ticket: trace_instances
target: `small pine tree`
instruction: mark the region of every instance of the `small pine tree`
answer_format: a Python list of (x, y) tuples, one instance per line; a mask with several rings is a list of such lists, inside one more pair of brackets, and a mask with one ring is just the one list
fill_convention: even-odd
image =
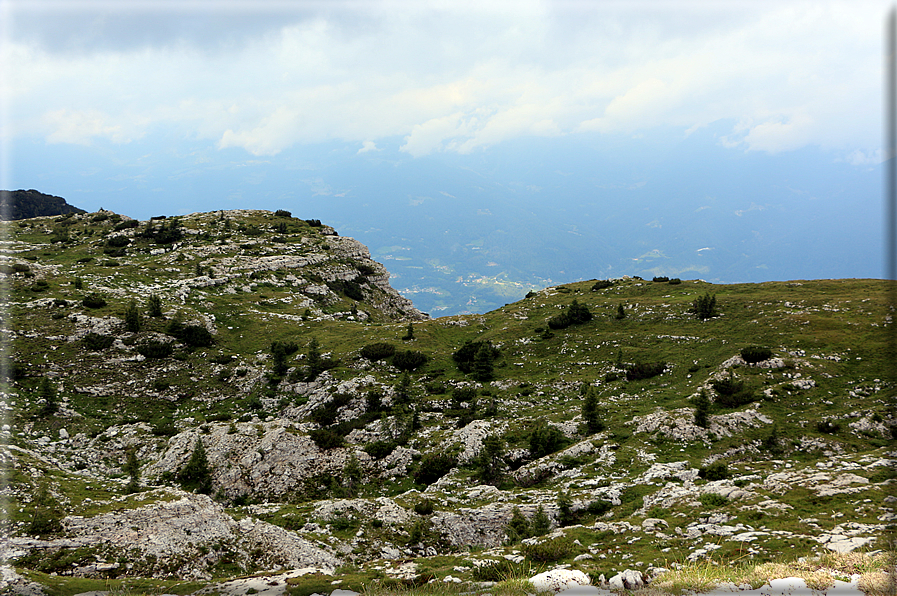
[(474, 460), (474, 464), (476, 468), (476, 477), (480, 482), (497, 486), (501, 481), (505, 471), (504, 455), (505, 451), (504, 441), (499, 437), (494, 435), (490, 435), (484, 439), (482, 449)]
[(132, 300), (128, 305), (125, 312), (125, 326), (127, 331), (134, 333), (139, 332), (140, 328), (140, 317), (136, 302)]
[(709, 422), (708, 415), (710, 410), (711, 404), (710, 400), (705, 389), (701, 389), (698, 395), (694, 398), (693, 402), (695, 407), (694, 419), (694, 423), (701, 428), (709, 428)]
[(49, 534), (55, 534), (61, 532), (63, 528), (61, 522), (62, 516), (59, 511), (58, 504), (50, 493), (46, 483), (42, 482), (38, 487), (30, 505), (31, 518), (27, 528), (28, 534), (41, 536)]
[(38, 392), (38, 397), (44, 400), (44, 403), (41, 409), (41, 415), (48, 416), (57, 412), (58, 408), (58, 401), (56, 391), (49, 378), (43, 376)]
[(477, 381), (486, 382), (493, 380), (493, 350), (488, 343), (483, 343), (477, 351), (474, 357), (473, 366), (473, 376)]
[(409, 321), (406, 334), (401, 338), (404, 341), (410, 341), (414, 339), (414, 336), (413, 323)]
[(162, 304), (161, 299), (157, 294), (153, 294), (149, 296), (147, 303), (148, 312), (149, 316), (154, 317), (161, 317), (163, 313), (162, 312)]
[(557, 499), (558, 513), (558, 522), (560, 526), (568, 526), (577, 523), (578, 518), (578, 514), (573, 511), (573, 502), (569, 495), (565, 492), (560, 492)]
[(697, 298), (692, 302), (691, 312), (699, 319), (703, 321), (717, 316), (718, 314), (716, 307), (716, 297), (705, 291), (705, 295)]
[(360, 485), (363, 477), (363, 469), (353, 452), (343, 469), (342, 474), (345, 488), (350, 495), (354, 495), (357, 489)]
[(177, 479), (184, 489), (203, 494), (207, 494), (211, 493), (212, 487), (212, 482), (211, 471), (203, 444), (201, 440), (197, 440), (195, 444), (194, 449), (189, 460), (177, 474)]
[(586, 305), (580, 303), (575, 298), (568, 309), (568, 315), (572, 324), (581, 324), (589, 321), (594, 317)]
[(136, 453), (136, 448), (130, 448), (127, 453), (125, 465), (122, 467), (122, 471), (129, 475), (129, 481), (126, 487), (126, 493), (132, 493), (139, 492), (140, 488), (139, 480), (140, 468)]
[(531, 521), (531, 531), (533, 536), (542, 536), (546, 534), (550, 531), (551, 523), (549, 518), (545, 512), (543, 506), (540, 504)]
[(529, 520), (523, 515), (518, 507), (514, 507), (512, 513), (512, 517), (506, 528), (507, 544), (513, 544), (521, 540), (532, 536), (530, 524)]
[(604, 422), (601, 418), (601, 411), (597, 394), (593, 386), (589, 386), (586, 391), (582, 406), (582, 417), (585, 423), (586, 429), (589, 434), (594, 434), (602, 431), (606, 428)]
[(617, 311), (615, 317), (618, 320), (625, 319), (626, 315), (625, 309), (623, 303), (619, 303), (617, 309)]
[(405, 372), (400, 378), (399, 382), (395, 389), (393, 400), (394, 407), (403, 407), (411, 405), (413, 399), (413, 395), (411, 385), (411, 379), (409, 373)]
[(320, 350), (320, 346), (316, 338), (314, 336), (308, 345), (307, 358), (307, 372), (306, 377), (308, 381), (313, 381), (324, 369), (324, 365)]

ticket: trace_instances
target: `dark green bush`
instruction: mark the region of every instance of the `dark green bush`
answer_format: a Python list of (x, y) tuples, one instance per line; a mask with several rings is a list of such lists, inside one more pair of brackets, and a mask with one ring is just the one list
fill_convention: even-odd
[(712, 381), (711, 384), (715, 391), (721, 395), (734, 395), (744, 390), (744, 381), (736, 378), (730, 374), (728, 376)]
[(611, 510), (613, 506), (611, 502), (603, 499), (599, 499), (589, 503), (586, 509), (588, 513), (599, 516), (604, 514)]
[(652, 363), (637, 363), (626, 367), (625, 375), (627, 380), (630, 381), (641, 380), (651, 378), (662, 374), (666, 368), (666, 363), (662, 362), (656, 362)]
[[(482, 565), (476, 566), (471, 570), (471, 576), (474, 581), (485, 582), (499, 582), (514, 578), (525, 577), (532, 574), (531, 566), (523, 562), (517, 563), (504, 559), (492, 560)], [(519, 542), (520, 538), (515, 539), (511, 538), (509, 531), (509, 543)]]
[(474, 466), (476, 479), (485, 484), (498, 485), (503, 477), (505, 473), (507, 466), (504, 459), (505, 455), (505, 442), (501, 437), (494, 435), (489, 435), (483, 441), (483, 447), (472, 462)]
[(30, 287), (31, 291), (38, 293), (43, 292), (49, 289), (49, 283), (45, 280), (38, 280)]
[(656, 276), (651, 280), (654, 282), (668, 282), (670, 281), (668, 277), (664, 276)]
[(128, 220), (124, 220), (115, 225), (113, 229), (115, 231), (121, 231), (127, 229), (138, 228), (139, 224), (138, 220), (132, 219)]
[(151, 432), (155, 436), (170, 437), (176, 435), (178, 432), (177, 428), (169, 421), (166, 421), (154, 426)]
[(157, 340), (150, 340), (138, 345), (137, 348), (138, 353), (149, 359), (158, 359), (170, 356), (173, 352), (173, 345), (168, 342)]
[(348, 404), (351, 400), (351, 396), (344, 393), (336, 393), (329, 402), (318, 407), (310, 413), (310, 419), (321, 426), (328, 426), (334, 423), (338, 415), (339, 409)]
[(574, 546), (571, 537), (562, 536), (533, 544), (523, 544), (523, 553), (529, 559), (541, 563), (552, 563), (560, 560), (572, 554)]
[(614, 282), (610, 280), (597, 280), (591, 288), (591, 291), (596, 291), (614, 286)]
[(393, 356), (392, 362), (395, 367), (402, 371), (410, 371), (415, 370), (427, 362), (428, 358), (424, 353), (414, 350), (406, 350), (402, 351), (397, 351)]
[(500, 351), (492, 346), (490, 341), (468, 341), (464, 343), (460, 349), (453, 353), (452, 358), (458, 368), (461, 372), (468, 373), (473, 372), (478, 352), (485, 346), (492, 362), (500, 356)]
[(691, 307), (690, 312), (702, 321), (708, 319), (715, 317), (718, 315), (716, 308), (716, 297), (706, 292), (704, 296), (699, 297), (694, 300)]
[(717, 461), (706, 467), (699, 468), (698, 476), (709, 481), (715, 481), (724, 480), (729, 477), (729, 471), (726, 463), (721, 461)]
[(147, 302), (148, 314), (152, 317), (158, 317), (162, 316), (162, 304), (161, 299), (157, 294), (153, 294), (149, 296)]
[(532, 457), (536, 459), (557, 451), (566, 445), (568, 441), (564, 435), (557, 427), (544, 423), (540, 423), (531, 433), (529, 439), (529, 450)]
[(396, 351), (394, 346), (386, 342), (377, 342), (364, 346), (361, 350), (360, 355), (368, 360), (375, 361), (382, 360), (390, 357), (394, 355)]
[(771, 358), (773, 354), (772, 350), (770, 348), (757, 346), (749, 346), (742, 349), (740, 353), (745, 362), (750, 363), (755, 363), (767, 360)]
[(682, 283), (681, 279), (679, 278), (671, 278), (668, 283), (671, 285), (678, 285)]
[(549, 319), (547, 323), (550, 328), (555, 330), (565, 328), (573, 325), (582, 324), (590, 321), (593, 317), (587, 306), (579, 303), (575, 298), (572, 303), (560, 314)]
[(702, 505), (707, 508), (716, 508), (724, 506), (728, 503), (728, 499), (723, 495), (715, 493), (703, 493), (699, 499)]
[(605, 429), (605, 424), (602, 416), (603, 412), (600, 406), (597, 393), (592, 386), (586, 387), (583, 403), (581, 409), (581, 414), (587, 433), (592, 434), (600, 432)]
[(735, 408), (753, 402), (756, 398), (753, 392), (750, 388), (746, 387), (744, 381), (730, 375), (726, 377), (712, 381), (711, 385), (718, 394), (715, 402), (721, 406), (728, 408)]
[(438, 452), (429, 452), (424, 454), (421, 460), (418, 468), (413, 475), (415, 482), (421, 484), (430, 485), (446, 475), (449, 471), (457, 465), (457, 460), (453, 455), (440, 451)]
[(115, 236), (110, 238), (106, 242), (106, 246), (113, 248), (120, 248), (128, 246), (131, 242), (129, 238), (125, 236)]
[(425, 499), (414, 504), (414, 509), (415, 513), (425, 516), (430, 515), (434, 512), (434, 504), (432, 500), (428, 499)]
[(705, 389), (701, 389), (698, 395), (692, 400), (695, 407), (694, 420), (695, 425), (705, 429), (709, 427), (709, 416), (711, 405), (709, 398)]
[(346, 444), (344, 437), (328, 429), (320, 429), (309, 432), (310, 437), (318, 447), (323, 450), (329, 450), (335, 448), (344, 447)]
[(27, 527), (27, 531), (30, 535), (45, 536), (59, 533), (63, 531), (62, 521), (62, 515), (55, 499), (49, 492), (45, 483), (41, 483), (38, 487), (37, 491), (29, 506), (30, 520)]
[(840, 424), (836, 422), (829, 420), (821, 420), (816, 422), (816, 428), (819, 432), (827, 434), (834, 434), (840, 431)]
[(82, 340), (83, 343), (88, 350), (95, 351), (101, 351), (110, 348), (114, 342), (114, 337), (98, 334), (90, 331)]
[(189, 460), (177, 474), (176, 478), (185, 490), (191, 491), (203, 494), (207, 494), (211, 493), (212, 487), (212, 478), (211, 471), (203, 444), (201, 440), (197, 440), (195, 444), (194, 449)]
[(94, 309), (99, 308), (105, 307), (107, 303), (103, 296), (98, 293), (95, 292), (87, 294), (82, 300), (82, 303), (85, 307)]
[(358, 280), (364, 278), (356, 278), (356, 280), (343, 280), (339, 279), (327, 282), (327, 286), (335, 293), (339, 294), (343, 294), (347, 297), (357, 301), (362, 301), (364, 298), (363, 290)]
[(279, 210), (276, 210), (274, 215), (277, 217), (284, 217), (288, 218), (292, 217), (291, 212), (286, 210), (281, 209), (277, 209)]
[(204, 326), (191, 324), (184, 324), (177, 320), (172, 320), (166, 328), (166, 333), (176, 338), (185, 344), (191, 347), (210, 347), (213, 343), (213, 336)]
[(392, 441), (376, 441), (366, 445), (363, 450), (375, 459), (382, 459), (390, 455), (398, 445)]

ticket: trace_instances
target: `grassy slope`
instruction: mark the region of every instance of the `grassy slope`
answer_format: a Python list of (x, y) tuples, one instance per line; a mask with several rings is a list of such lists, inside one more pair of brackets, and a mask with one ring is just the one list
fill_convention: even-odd
[[(753, 405), (775, 422), (786, 453), (737, 455), (729, 458), (734, 477), (763, 476), (786, 469), (782, 459), (808, 466), (827, 460), (824, 449), (843, 451), (845, 461), (860, 462), (868, 453), (880, 458), (888, 437), (852, 432), (847, 424), (855, 414), (888, 418), (895, 391), (884, 376), (893, 368), (886, 347), (887, 286), (880, 280), (822, 280), (717, 286), (694, 280), (675, 285), (630, 279), (596, 292), (589, 281), (551, 288), (487, 314), (414, 322), (414, 341), (402, 342), (408, 324), (375, 314), (366, 324), (345, 320), (302, 321), (304, 296), (279, 272), (245, 281), (258, 284), (249, 292), (227, 293), (225, 286), (193, 291), (182, 305), (169, 293), (176, 282), (195, 276), (196, 265), (215, 265), (199, 248), (229, 242), (232, 253), (253, 256), (276, 254), (306, 238), (322, 248), (327, 241), (315, 230), (294, 219), (286, 243), (270, 243), (272, 234), (244, 235), (237, 230), (277, 224), (270, 214), (256, 213), (231, 218), (230, 231), (216, 215), (201, 223), (182, 223), (212, 232), (206, 238), (190, 235), (179, 249), (151, 256), (152, 242), (140, 240), (110, 268), (101, 243), (115, 222), (91, 220), (92, 215), (57, 221), (43, 218), (11, 227), (19, 249), (15, 260), (31, 263), (35, 278), (15, 274), (9, 286), (16, 361), (27, 367), (31, 376), (17, 382), (14, 428), (54, 437), (60, 428), (93, 436), (113, 424), (143, 421), (158, 427), (191, 415), (198, 422), (213, 415), (245, 416), (250, 397), (265, 387), (242, 388), (234, 376), (239, 368), (267, 370), (263, 356), (272, 339), (292, 340), (305, 347), (313, 336), (341, 365), (330, 372), (336, 379), (350, 379), (363, 371), (388, 384), (399, 376), (389, 365), (369, 365), (357, 355), (361, 347), (380, 340), (428, 354), (430, 361), (412, 375), (420, 400), (446, 400), (446, 395), (426, 396), (421, 385), (435, 380), (451, 384), (468, 380), (455, 366), (450, 356), (467, 340), (488, 340), (501, 349), (490, 394), (499, 404), (497, 418), (506, 422), (508, 447), (526, 448), (528, 433), (539, 420), (568, 421), (580, 413), (580, 383), (593, 383), (600, 394), (609, 432), (604, 440), (618, 443), (616, 464), (607, 469), (588, 459), (576, 463), (588, 475), (630, 479), (647, 468), (642, 453), (653, 452), (659, 461), (688, 460), (695, 468), (715, 454), (731, 453), (747, 444), (759, 445), (769, 433), (768, 425), (707, 443), (681, 444), (658, 435), (632, 434), (631, 419), (656, 411), (690, 407), (689, 399), (721, 364), (747, 345), (764, 345), (789, 361), (788, 367), (771, 371), (741, 367), (734, 372), (756, 390), (775, 389), (777, 396)], [(115, 360), (116, 350), (94, 354), (63, 338), (76, 330), (69, 313), (122, 317), (129, 299), (144, 303), (148, 290), (162, 294), (169, 318), (176, 309), (185, 321), (202, 314), (216, 317), (216, 344), (150, 364)], [(811, 535), (802, 519), (825, 516), (821, 529), (832, 528), (839, 519), (829, 512), (851, 509), (854, 522), (876, 523), (881, 512), (875, 504), (885, 496), (885, 487), (871, 487), (860, 495), (818, 496), (800, 487), (777, 498), (794, 509), (776, 517), (728, 504), (721, 508), (735, 522)], [(585, 545), (600, 543), (606, 558), (584, 565), (590, 573), (611, 573), (637, 560), (655, 564), (683, 559), (694, 546), (674, 540), (641, 541), (630, 547), (627, 535), (596, 535), (593, 530), (579, 529), (570, 532)], [(39, 416), (38, 376), (53, 375), (61, 384), (64, 403), (84, 417)], [(546, 321), (576, 299), (596, 315), (591, 322), (545, 335)], [(664, 375), (643, 381), (604, 380), (627, 363), (657, 361), (668, 363)], [(755, 555), (761, 560), (775, 557), (778, 548), (805, 555), (817, 548), (812, 539), (769, 540)], [(631, 489), (609, 519), (640, 523), (644, 516), (635, 515), (642, 497), (656, 488)], [(715, 293), (721, 316), (701, 323), (688, 312), (693, 300), (706, 292)], [(537, 500), (566, 487), (579, 500), (588, 500), (591, 489), (570, 482), (550, 481), (534, 488)], [(701, 513), (685, 503), (671, 509), (652, 511), (670, 524), (670, 532)], [(98, 509), (78, 507), (84, 484), (59, 470), (52, 472), (72, 493), (71, 513), (92, 514)], [(110, 303), (102, 309), (86, 310), (78, 303), (87, 291), (102, 290)], [(348, 311), (353, 301), (343, 295), (337, 302), (315, 305), (322, 314)], [(736, 559), (747, 554), (745, 545), (722, 543), (720, 559)], [(52, 231), (67, 221), (73, 244), (49, 243)], [(164, 320), (146, 318), (138, 339), (164, 330)], [(826, 418), (841, 423), (835, 434), (819, 432), (815, 423)], [(799, 391), (790, 385), (798, 375), (815, 380), (815, 387)], [(414, 447), (428, 452), (441, 427), (428, 439), (411, 439)], [(528, 502), (528, 491), (505, 484), (515, 500)], [(233, 366), (210, 362), (214, 355), (236, 355)], [(50, 298), (67, 300), (67, 306), (40, 305), (35, 301)], [(30, 483), (18, 470), (10, 478), (14, 486)], [(799, 446), (809, 438), (826, 447), (814, 450)], [(11, 507), (13, 521), (23, 521), (27, 513)], [(625, 305), (626, 319), (614, 318), (618, 304)], [(48, 281), (49, 288), (35, 292), (36, 279)], [(15, 434), (11, 439), (27, 447), (30, 440)], [(109, 383), (115, 379), (137, 379), (137, 384)], [(98, 397), (83, 388), (105, 386)], [(83, 290), (74, 289), (75, 278), (83, 279)], [(392, 487), (391, 493), (408, 487), (408, 482)], [(370, 487), (362, 495), (387, 489)]]

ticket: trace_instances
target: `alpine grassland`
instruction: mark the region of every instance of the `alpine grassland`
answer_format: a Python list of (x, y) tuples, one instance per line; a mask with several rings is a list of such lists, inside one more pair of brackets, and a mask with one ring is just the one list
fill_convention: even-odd
[(882, 594), (893, 563), (895, 456), (893, 317), (886, 280), (797, 280), (725, 285), (677, 278), (586, 280), (548, 287), (488, 313), (430, 319), (389, 286), (389, 272), (359, 243), (320, 223), (280, 211), (216, 211), (140, 222), (107, 211), (9, 222), (0, 275), (8, 292), (9, 364), (1, 395), (9, 426), (1, 430), (10, 566), (51, 595), (106, 590), (134, 593), (255, 593), (276, 582), (294, 596), (342, 588), (373, 594), (532, 594), (531, 575), (560, 567), (584, 572), (596, 585), (626, 570), (638, 571), (654, 593), (709, 589), (721, 583), (760, 585), (779, 573), (804, 574), (808, 582), (861, 574), (870, 594)]

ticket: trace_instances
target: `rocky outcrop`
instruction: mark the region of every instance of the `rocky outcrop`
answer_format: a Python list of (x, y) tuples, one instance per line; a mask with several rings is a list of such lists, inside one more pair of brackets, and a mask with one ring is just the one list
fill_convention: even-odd
[(246, 567), (285, 568), (314, 567), (332, 571), (342, 561), (329, 550), (282, 528), (249, 518), (236, 521), (226, 514), (222, 506), (203, 495), (169, 491), (168, 499), (147, 506), (99, 515), (91, 518), (67, 517), (63, 521), (66, 530), (75, 542), (87, 542), (129, 551), (132, 559), (150, 560), (155, 567), (183, 577), (211, 578), (209, 569), (225, 557), (237, 562), (244, 561)]
[(246, 495), (274, 497), (284, 495), (297, 488), (308, 479), (325, 474), (339, 476), (353, 454), (363, 467), (370, 467), (372, 460), (366, 452), (351, 448), (320, 450), (306, 432), (315, 425), (278, 420), (270, 422), (248, 423), (216, 423), (208, 425), (207, 433), (195, 427), (171, 438), (165, 451), (159, 459), (144, 470), (144, 475), (149, 478), (160, 478), (164, 473), (176, 474), (188, 461), (198, 440), (202, 441), (211, 469), (214, 489), (231, 498)]

